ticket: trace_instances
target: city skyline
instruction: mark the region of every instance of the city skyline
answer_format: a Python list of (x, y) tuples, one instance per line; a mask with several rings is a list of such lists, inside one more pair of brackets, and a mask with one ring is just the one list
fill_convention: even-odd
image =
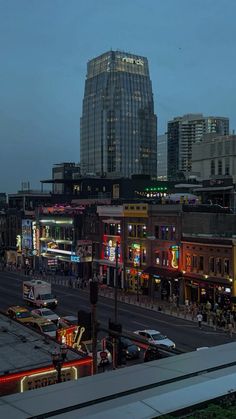
[(187, 113), (196, 113), (228, 117), (230, 121), (230, 131), (236, 128), (235, 105), (236, 100), (235, 89), (236, 76), (234, 70), (236, 55), (234, 44), (236, 32), (234, 21), (236, 6), (235, 2), (230, 0), (225, 4), (221, 1), (203, 0), (193, 1), (190, 9), (188, 0), (172, 1), (138, 0), (134, 2), (130, 0), (117, 4), (113, 1), (104, 0), (98, 4), (96, 1), (78, 2), (74, 0), (51, 2), (47, 1), (35, 2), (9, 0), (0, 2), (0, 24), (2, 60), (0, 72), (1, 86), (0, 134), (1, 140), (0, 167), (0, 192), (14, 192), (20, 188), (21, 182), (30, 181), (32, 188), (39, 188), (41, 179), (50, 178), (53, 164), (63, 161), (79, 161), (79, 135), (85, 74), (88, 60), (112, 48), (128, 51), (148, 58), (154, 97), (154, 110), (158, 118), (158, 135), (163, 134), (166, 130), (168, 120)]

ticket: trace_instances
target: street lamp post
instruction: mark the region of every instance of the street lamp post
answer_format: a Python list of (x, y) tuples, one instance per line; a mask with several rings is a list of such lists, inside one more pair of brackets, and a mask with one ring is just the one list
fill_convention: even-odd
[(60, 383), (62, 382), (62, 377), (61, 373), (62, 367), (65, 361), (67, 354), (67, 346), (63, 344), (60, 348), (60, 353), (56, 347), (52, 354), (51, 353), (53, 365), (57, 372), (57, 382)]

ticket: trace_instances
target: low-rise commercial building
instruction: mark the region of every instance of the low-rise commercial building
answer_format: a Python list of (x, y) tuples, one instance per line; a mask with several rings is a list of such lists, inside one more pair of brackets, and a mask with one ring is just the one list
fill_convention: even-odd
[[(26, 326), (15, 321), (3, 314), (0, 314), (0, 396), (8, 394), (26, 391), (48, 386), (57, 383), (59, 380), (58, 374), (53, 363), (52, 355), (56, 351), (60, 354), (60, 346), (56, 341), (45, 335), (39, 333)], [(61, 374), (60, 381), (76, 380), (84, 376), (91, 375), (92, 369), (92, 359), (88, 357), (83, 357), (74, 350), (68, 349), (64, 360), (61, 366)]]

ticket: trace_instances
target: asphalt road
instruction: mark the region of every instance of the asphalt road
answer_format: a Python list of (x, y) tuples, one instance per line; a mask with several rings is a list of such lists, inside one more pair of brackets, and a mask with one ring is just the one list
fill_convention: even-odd
[[(124, 333), (140, 329), (155, 329), (166, 335), (176, 343), (176, 347), (185, 352), (192, 351), (199, 347), (208, 346), (214, 346), (230, 342), (236, 339), (236, 334), (231, 338), (222, 330), (215, 331), (211, 328), (205, 325), (201, 331), (195, 322), (177, 318), (161, 312), (157, 312), (124, 303), (118, 302), (118, 322), (122, 324)], [(52, 285), (53, 293), (58, 297), (59, 305), (55, 311), (60, 315), (67, 315), (71, 314), (76, 315), (78, 310), (90, 310), (89, 294), (87, 290), (73, 289)], [(0, 310), (4, 311), (11, 305), (24, 305), (22, 298), (22, 281), (25, 277), (21, 274), (9, 272), (0, 272)], [(97, 318), (103, 328), (108, 328), (108, 319), (114, 317), (114, 301), (100, 296), (97, 306)]]

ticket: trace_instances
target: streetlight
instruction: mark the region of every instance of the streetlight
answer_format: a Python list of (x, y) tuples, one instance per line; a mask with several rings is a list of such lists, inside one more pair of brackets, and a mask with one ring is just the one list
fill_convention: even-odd
[(60, 353), (57, 348), (55, 348), (51, 355), (52, 357), (52, 359), (53, 365), (57, 372), (57, 382), (60, 383), (62, 382), (61, 370), (66, 358), (68, 349), (67, 348), (67, 347), (64, 343), (60, 348)]

